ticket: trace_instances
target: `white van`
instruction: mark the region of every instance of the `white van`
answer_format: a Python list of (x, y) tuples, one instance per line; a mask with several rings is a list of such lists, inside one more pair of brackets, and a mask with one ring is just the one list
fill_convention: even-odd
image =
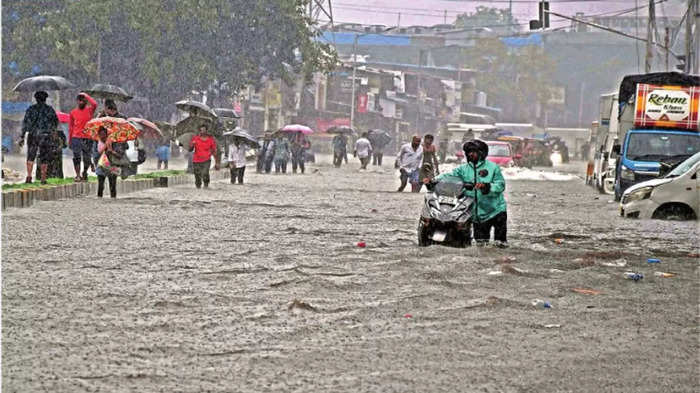
[(697, 219), (700, 215), (700, 183), (698, 179), (698, 172), (700, 172), (700, 153), (696, 153), (663, 177), (642, 182), (629, 187), (622, 195), (620, 206), (620, 213), (622, 217), (639, 218), (686, 219)]

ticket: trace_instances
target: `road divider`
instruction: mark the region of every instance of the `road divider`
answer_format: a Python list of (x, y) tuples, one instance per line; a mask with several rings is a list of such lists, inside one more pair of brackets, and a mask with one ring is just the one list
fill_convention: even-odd
[[(62, 200), (97, 194), (97, 182), (81, 182), (68, 184), (50, 185), (20, 189), (13, 189), (2, 192), (2, 211), (12, 208), (25, 208), (33, 206), (37, 202)], [(180, 174), (178, 175), (153, 177), (147, 178), (129, 178), (125, 180), (117, 179), (117, 195), (129, 193), (157, 187), (169, 187), (186, 184), (194, 184), (193, 174)], [(219, 171), (210, 171), (211, 181), (226, 179), (231, 175), (226, 169)]]

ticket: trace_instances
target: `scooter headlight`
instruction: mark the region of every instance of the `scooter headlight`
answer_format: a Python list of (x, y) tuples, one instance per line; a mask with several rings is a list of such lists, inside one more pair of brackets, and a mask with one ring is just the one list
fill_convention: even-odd
[(649, 199), (653, 191), (653, 187), (644, 187), (629, 193), (625, 194), (622, 202), (623, 204), (639, 200)]

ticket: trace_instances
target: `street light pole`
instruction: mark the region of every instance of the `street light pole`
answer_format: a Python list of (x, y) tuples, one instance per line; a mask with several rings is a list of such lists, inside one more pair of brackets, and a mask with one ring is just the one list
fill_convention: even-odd
[[(359, 38), (369, 34), (370, 33), (364, 33), (362, 34), (355, 34), (353, 46), (352, 56), (353, 70), (352, 74), (351, 103), (350, 127), (354, 129), (355, 108), (356, 98), (356, 89), (355, 85), (356, 71), (356, 61), (358, 40)], [(379, 33), (374, 34), (382, 34), (391, 31), (397, 27), (391, 27), (386, 29)]]
[(353, 65), (351, 95), (351, 105), (350, 124), (350, 128), (354, 129), (355, 105), (356, 96), (355, 95), (355, 89), (356, 67), (356, 53), (359, 35), (355, 35), (353, 47), (353, 53), (352, 57)]

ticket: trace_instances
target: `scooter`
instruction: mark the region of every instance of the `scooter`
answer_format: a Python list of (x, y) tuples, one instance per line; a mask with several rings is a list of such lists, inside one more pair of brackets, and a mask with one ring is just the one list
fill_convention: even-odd
[(424, 205), (417, 229), (419, 246), (428, 246), (437, 243), (457, 247), (466, 247), (471, 245), (472, 210), (474, 205), (474, 200), (463, 191), (473, 189), (473, 184), (464, 184), (461, 179), (457, 177), (448, 176), (428, 185), (428, 191), (425, 196)]

